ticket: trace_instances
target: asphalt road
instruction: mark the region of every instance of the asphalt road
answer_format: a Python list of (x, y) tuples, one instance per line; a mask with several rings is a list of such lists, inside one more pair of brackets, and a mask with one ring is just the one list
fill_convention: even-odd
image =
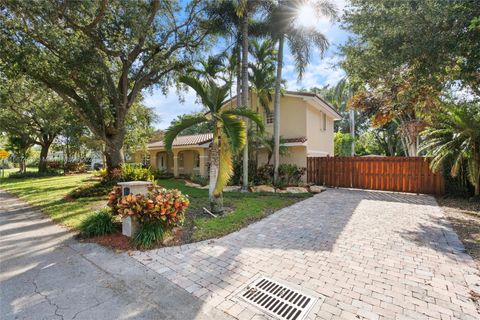
[(40, 212), (33, 209), (25, 203), (0, 190), (0, 318), (4, 320), (17, 319), (180, 319), (229, 319), (228, 315), (209, 307), (202, 301), (141, 264), (126, 253), (117, 253), (95, 244), (77, 242), (72, 233), (53, 223)]

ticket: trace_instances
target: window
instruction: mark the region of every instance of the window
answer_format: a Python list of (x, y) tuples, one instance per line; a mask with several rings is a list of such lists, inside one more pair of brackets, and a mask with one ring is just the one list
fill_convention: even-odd
[(327, 128), (327, 124), (326, 115), (325, 113), (321, 114), (323, 115), (323, 120), (322, 118), (323, 122), (322, 120), (323, 124), (323, 129), (325, 132)]
[(266, 124), (273, 124), (274, 120), (274, 116), (273, 113), (269, 112), (271, 113), (265, 113), (265, 120)]
[(199, 168), (200, 166), (200, 157), (199, 153), (196, 152), (194, 155), (194, 165), (195, 163), (194, 167)]

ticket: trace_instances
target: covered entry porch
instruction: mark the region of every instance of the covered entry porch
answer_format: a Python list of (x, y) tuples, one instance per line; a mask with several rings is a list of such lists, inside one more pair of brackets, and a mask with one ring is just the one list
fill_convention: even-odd
[(175, 177), (195, 175), (206, 176), (208, 175), (207, 168), (207, 157), (208, 159), (207, 151), (203, 149), (191, 149), (175, 150), (174, 148), (173, 152), (161, 151), (157, 151), (155, 150), (150, 152), (150, 161), (151, 167), (161, 170), (165, 172), (172, 173)]
[(176, 177), (193, 175), (208, 176), (208, 166), (209, 148), (212, 138), (212, 134), (199, 134), (201, 135), (179, 136), (174, 140), (171, 152), (167, 152), (162, 141), (151, 142), (147, 146), (150, 162), (152, 168), (161, 170), (172, 174)]

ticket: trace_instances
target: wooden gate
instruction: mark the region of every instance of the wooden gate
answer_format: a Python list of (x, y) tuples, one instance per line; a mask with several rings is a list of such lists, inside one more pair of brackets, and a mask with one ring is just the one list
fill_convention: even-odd
[(429, 167), (430, 159), (422, 157), (307, 157), (307, 182), (333, 187), (344, 187), (366, 189), (392, 191), (418, 193), (435, 194), (439, 195), (444, 193), (444, 180), (441, 173), (433, 173)]

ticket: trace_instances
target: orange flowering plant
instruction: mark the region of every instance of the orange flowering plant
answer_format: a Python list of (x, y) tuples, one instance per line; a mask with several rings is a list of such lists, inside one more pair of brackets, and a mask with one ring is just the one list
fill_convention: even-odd
[(178, 189), (168, 190), (154, 185), (146, 195), (137, 195), (131, 194), (118, 198), (118, 190), (112, 191), (109, 196), (109, 204), (116, 213), (122, 216), (133, 216), (139, 219), (140, 223), (159, 220), (164, 222), (168, 227), (173, 227), (182, 225), (184, 220), (184, 214), (189, 205), (189, 201), (188, 196), (183, 194)]

